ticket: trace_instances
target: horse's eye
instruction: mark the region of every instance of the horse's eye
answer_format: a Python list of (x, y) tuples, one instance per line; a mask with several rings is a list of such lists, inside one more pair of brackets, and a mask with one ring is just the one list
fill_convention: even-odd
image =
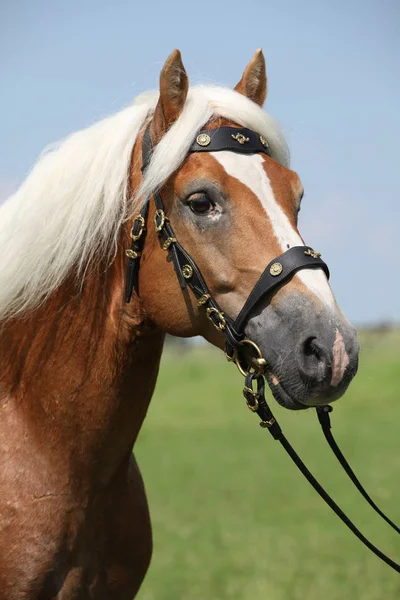
[(203, 195), (200, 195), (190, 200), (189, 205), (190, 208), (193, 213), (199, 215), (205, 215), (209, 213), (213, 210), (214, 206), (211, 200), (207, 196)]

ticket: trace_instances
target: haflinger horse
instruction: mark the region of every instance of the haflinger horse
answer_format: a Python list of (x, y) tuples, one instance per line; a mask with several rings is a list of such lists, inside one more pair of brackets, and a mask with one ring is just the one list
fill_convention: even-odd
[[(262, 50), (257, 51), (234, 90), (207, 85), (190, 88), (179, 50), (171, 54), (161, 71), (159, 93), (141, 94), (133, 104), (117, 114), (75, 134), (43, 155), (20, 188), (0, 209), (0, 301), (1, 335), (0, 430), (0, 597), (4, 600), (132, 599), (145, 577), (152, 553), (152, 535), (145, 489), (132, 451), (153, 393), (166, 333), (186, 337), (201, 335), (217, 347), (224, 348), (222, 317), (236, 319), (267, 263), (295, 247), (310, 256), (296, 227), (303, 191), (298, 175), (289, 169), (289, 151), (277, 124), (262, 108), (268, 87)], [(328, 404), (343, 394), (357, 369), (358, 345), (355, 331), (338, 308), (322, 267), (299, 270), (254, 305), (244, 325), (245, 336), (257, 345), (265, 360), (265, 376), (276, 400), (290, 410)], [(176, 277), (172, 250), (177, 240), (193, 258), (210, 292), (199, 299)], [(130, 303), (125, 301), (127, 263), (142, 254)], [(147, 218), (136, 215), (157, 192), (162, 199), (165, 213), (149, 201)], [(158, 232), (167, 221), (176, 236), (165, 243), (152, 225), (154, 218)], [(153, 150), (142, 170), (145, 130)], [(221, 130), (225, 141), (215, 150), (204, 148)], [(141, 234), (141, 253), (128, 248)], [(207, 151), (190, 151), (195, 141)], [(223, 311), (207, 306), (212, 299)], [(279, 264), (270, 273), (278, 276)]]

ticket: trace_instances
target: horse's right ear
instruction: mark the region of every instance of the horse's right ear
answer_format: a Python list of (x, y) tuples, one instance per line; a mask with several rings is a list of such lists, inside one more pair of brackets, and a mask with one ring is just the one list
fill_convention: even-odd
[(186, 100), (189, 85), (186, 71), (183, 64), (180, 51), (176, 49), (171, 54), (166, 61), (160, 74), (160, 97), (153, 116), (152, 132), (153, 142), (157, 143), (162, 136), (178, 118), (182, 110)]
[(258, 49), (250, 62), (247, 66), (243, 74), (241, 79), (234, 89), (238, 92), (247, 97), (260, 106), (262, 106), (265, 100), (267, 92), (267, 81), (265, 60), (262, 50)]

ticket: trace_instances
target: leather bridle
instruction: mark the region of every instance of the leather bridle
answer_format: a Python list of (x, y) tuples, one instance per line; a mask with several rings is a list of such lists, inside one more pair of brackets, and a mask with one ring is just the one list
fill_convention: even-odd
[[(189, 286), (196, 298), (198, 306), (204, 308), (207, 316), (214, 326), (226, 336), (226, 355), (242, 367), (240, 353), (244, 345), (250, 346), (250, 342), (244, 336), (243, 329), (253, 308), (261, 298), (275, 290), (293, 276), (298, 270), (306, 268), (322, 268), (329, 278), (329, 269), (318, 253), (306, 246), (292, 247), (269, 263), (251, 292), (235, 321), (225, 314), (212, 296), (202, 275), (195, 262), (177, 240), (168, 218), (165, 213), (160, 191), (155, 191), (154, 198), (156, 210), (154, 219), (161, 246), (170, 255), (182, 290)], [(265, 138), (246, 128), (222, 127), (218, 129), (200, 131), (188, 152), (213, 152), (227, 150), (239, 153), (252, 154), (261, 152), (270, 156), (269, 146)], [(133, 288), (138, 292), (138, 275), (149, 205), (147, 200), (138, 216), (134, 219), (131, 233), (132, 245), (126, 252), (129, 258), (126, 284), (126, 302), (129, 302)], [(146, 129), (142, 144), (142, 173), (147, 167), (152, 157), (152, 148), (149, 123)], [(251, 346), (257, 352), (256, 360), (262, 360), (261, 352), (252, 341)], [(265, 367), (265, 362), (259, 367)]]
[[(178, 241), (165, 211), (160, 191), (156, 190), (153, 194), (155, 205), (154, 225), (163, 250), (167, 252), (173, 264), (181, 289), (190, 287), (200, 308), (204, 309), (207, 317), (225, 337), (225, 353), (228, 360), (235, 362), (245, 379), (244, 395), (248, 408), (261, 418), (260, 426), (269, 430), (274, 439), (279, 440), (296, 465), (316, 491), (347, 526), (371, 551), (400, 574), (400, 565), (385, 555), (364, 536), (327, 493), (310, 472), (287, 440), (272, 413), (265, 399), (265, 371), (267, 364), (258, 345), (244, 335), (244, 328), (254, 307), (264, 298), (283, 285), (299, 270), (321, 268), (329, 279), (329, 269), (318, 253), (308, 246), (298, 246), (290, 248), (267, 265), (235, 320), (225, 313), (214, 299), (196, 263)], [(229, 151), (245, 154), (263, 153), (271, 157), (269, 145), (264, 137), (247, 128), (221, 127), (217, 129), (200, 131), (187, 153)], [(129, 303), (134, 289), (139, 296), (139, 281), (140, 259), (145, 241), (150, 197), (144, 203), (140, 213), (134, 218), (130, 234), (132, 247), (126, 250), (128, 261), (126, 278), (125, 301)], [(323, 432), (336, 457), (354, 484), (373, 509), (394, 529), (400, 534), (400, 529), (378, 508), (361, 484), (335, 442), (332, 434), (329, 414), (332, 410), (332, 406), (323, 406), (316, 409)], [(142, 144), (142, 174), (149, 165), (153, 151), (149, 123), (146, 128)]]

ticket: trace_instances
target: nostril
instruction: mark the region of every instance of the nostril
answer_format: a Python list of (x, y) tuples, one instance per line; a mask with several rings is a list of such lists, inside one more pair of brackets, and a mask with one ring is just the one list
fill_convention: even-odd
[(319, 344), (315, 336), (309, 336), (303, 343), (301, 349), (301, 356), (300, 361), (302, 374), (309, 380), (312, 379), (321, 380), (325, 378), (328, 364), (327, 358), (327, 354), (322, 345)]
[(316, 337), (310, 337), (305, 340), (303, 348), (304, 354), (306, 356), (314, 356), (318, 359), (320, 359), (321, 355), (321, 351), (316, 341)]

